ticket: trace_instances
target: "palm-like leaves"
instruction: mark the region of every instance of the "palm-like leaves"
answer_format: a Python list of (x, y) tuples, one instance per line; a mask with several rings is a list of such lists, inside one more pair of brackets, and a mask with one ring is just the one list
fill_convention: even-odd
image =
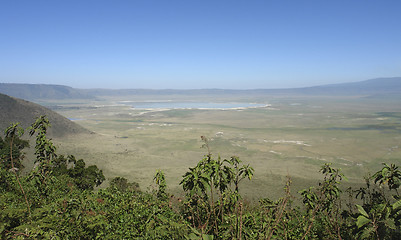
[(190, 171), (186, 173), (183, 177), (183, 180), (179, 183), (184, 186), (183, 187), (184, 192), (185, 191), (189, 191), (190, 195), (199, 194), (204, 194), (210, 187), (210, 175), (208, 175), (206, 171), (203, 171), (201, 162), (200, 164), (199, 162), (197, 166), (193, 168), (189, 168)]
[[(207, 234), (212, 233), (218, 235), (220, 229), (224, 218), (230, 214), (236, 213), (237, 224), (242, 207), (241, 208), (240, 197), (238, 189), (239, 182), (245, 178), (251, 179), (253, 175), (253, 169), (249, 166), (240, 166), (241, 162), (238, 157), (233, 157), (228, 160), (226, 159), (222, 160), (219, 156), (217, 160), (213, 159), (208, 145), (207, 138), (201, 137), (205, 143), (203, 147), (208, 148), (208, 154), (193, 168), (189, 168), (189, 170), (183, 177), (180, 183), (189, 198), (186, 204), (186, 212), (193, 221), (193, 226), (200, 228)], [(211, 228), (203, 229), (204, 227), (210, 225)], [(235, 191), (230, 188), (235, 187)], [(239, 229), (239, 225), (237, 225), (237, 231)], [(214, 200), (217, 195), (217, 201)]]

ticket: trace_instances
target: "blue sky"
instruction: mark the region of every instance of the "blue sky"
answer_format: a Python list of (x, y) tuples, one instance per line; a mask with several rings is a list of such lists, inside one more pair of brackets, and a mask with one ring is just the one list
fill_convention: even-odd
[(259, 1), (255, 0), (242, 1), (236, 0), (180, 0), (123, 0), (48, 1), (38, 0), (14, 1), (0, 1), (0, 82), (17, 83), (41, 83), (66, 85), (78, 88), (126, 88), (179, 89), (214, 88), (242, 89), (300, 87), (334, 83), (358, 81), (379, 77), (401, 76), (401, 1), (345, 0), (292, 0)]

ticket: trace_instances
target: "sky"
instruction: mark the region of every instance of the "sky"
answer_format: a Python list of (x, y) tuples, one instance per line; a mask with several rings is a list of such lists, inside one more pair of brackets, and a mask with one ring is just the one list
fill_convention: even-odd
[(0, 83), (33, 83), (66, 85), (77, 88), (111, 88), (188, 89), (221, 88), (229, 89), (290, 88), (359, 81), (381, 77), (401, 77), (401, 0), (262, 0), (84, 0), (53, 1), (37, 0), (2, 0), (0, 4)]

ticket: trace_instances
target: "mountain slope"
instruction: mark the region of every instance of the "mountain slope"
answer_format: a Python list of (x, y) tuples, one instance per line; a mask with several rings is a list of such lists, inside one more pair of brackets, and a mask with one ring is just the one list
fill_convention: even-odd
[(373, 95), (394, 94), (401, 93), (401, 77), (395, 77), (391, 78), (380, 78), (372, 79), (364, 81), (348, 83), (336, 84), (325, 85), (305, 88), (295, 89), (294, 90), (301, 93), (310, 94), (318, 94), (341, 95)]
[(96, 96), (117, 96), (140, 95), (185, 95), (220, 94), (290, 94), (313, 95), (372, 95), (395, 94), (401, 94), (401, 77), (396, 77), (392, 78), (380, 78), (357, 82), (337, 84), (325, 85), (301, 88), (275, 89), (264, 89), (242, 90), (220, 89), (193, 89), (187, 90), (165, 89), (160, 90), (146, 89), (119, 89), (115, 90), (109, 89), (89, 89), (83, 90), (86, 94)]
[(37, 104), (20, 99), (14, 98), (0, 93), (0, 130), (3, 131), (13, 122), (21, 122), (21, 127), (26, 128), (30, 126), (35, 120), (35, 119), (41, 115), (46, 115), (48, 118), (52, 126), (49, 130), (48, 134), (55, 137), (59, 137), (72, 134), (85, 133), (89, 134), (91, 132), (57, 113)]
[(60, 85), (36, 84), (20, 84), (4, 83), (0, 83), (0, 93), (1, 93), (18, 98), (29, 100), (46, 99), (88, 99), (93, 97), (85, 93), (78, 89), (75, 89), (71, 87)]

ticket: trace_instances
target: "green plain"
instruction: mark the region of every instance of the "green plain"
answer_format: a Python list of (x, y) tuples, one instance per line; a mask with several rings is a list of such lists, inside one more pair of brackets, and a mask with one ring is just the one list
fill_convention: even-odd
[[(348, 179), (348, 184), (362, 184), (363, 176), (381, 169), (381, 162), (401, 164), (401, 106), (397, 100), (355, 97), (260, 96), (124, 96), (115, 98), (105, 97), (96, 100), (41, 102), (68, 118), (79, 119), (75, 122), (95, 133), (94, 134), (54, 139), (62, 154), (73, 154), (78, 158), (82, 158), (89, 163), (98, 165), (105, 173), (106, 177), (122, 176), (139, 183), (143, 191), (152, 186), (152, 179), (157, 169), (165, 171), (170, 192), (182, 194), (179, 184), (181, 177), (189, 168), (194, 166), (207, 152), (202, 146), (200, 136), (207, 136), (214, 157), (228, 158), (234, 155), (239, 156), (245, 164), (250, 164), (255, 170), (254, 178), (249, 182), (244, 181), (242, 189), (245, 197), (251, 200), (263, 197), (274, 198), (280, 196), (287, 176), (292, 177), (294, 191), (313, 184), (321, 178), (319, 167), (328, 162), (341, 169)], [(159, 99), (181, 101), (244, 101), (271, 104), (265, 108), (233, 110), (210, 110), (180, 109), (156, 111), (134, 109), (119, 102), (124, 100), (135, 101)]]

